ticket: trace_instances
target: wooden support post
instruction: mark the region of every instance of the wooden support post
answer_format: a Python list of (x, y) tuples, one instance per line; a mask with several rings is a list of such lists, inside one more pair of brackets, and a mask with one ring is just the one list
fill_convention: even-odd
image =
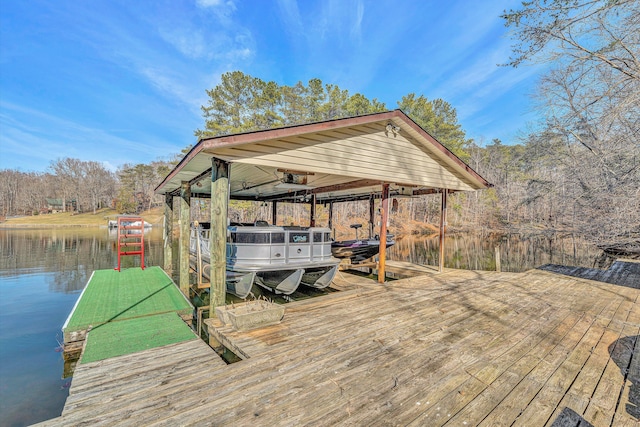
[(181, 290), (185, 296), (189, 297), (189, 258), (190, 236), (190, 202), (191, 194), (189, 182), (183, 181), (181, 184), (180, 192), (179, 225), (180, 231), (179, 254), (179, 285)]
[(500, 250), (500, 246), (498, 245), (499, 246), (495, 246), (494, 250), (495, 254), (495, 260), (496, 270), (497, 272), (501, 272), (501, 267)]
[(164, 217), (164, 231), (163, 235), (164, 239), (164, 260), (163, 265), (166, 272), (171, 276), (173, 269), (173, 258), (172, 254), (173, 240), (173, 195), (169, 193), (165, 194)]
[(313, 194), (311, 198), (310, 207), (310, 227), (315, 227), (316, 225), (316, 215), (317, 201), (316, 194)]
[(210, 272), (210, 317), (215, 317), (215, 307), (224, 305), (226, 300), (226, 249), (228, 208), (229, 200), (229, 164), (221, 159), (212, 158), (211, 183), (211, 217), (210, 240), (210, 263), (211, 267)]
[(385, 279), (386, 248), (387, 238), (387, 224), (389, 212), (389, 206), (388, 202), (389, 194), (389, 184), (385, 182), (382, 186), (382, 206), (381, 215), (380, 238), (379, 254), (378, 277), (378, 283), (384, 283)]
[(375, 200), (372, 196), (369, 200), (369, 239), (372, 239), (374, 235), (375, 217)]
[(198, 290), (203, 288), (202, 284), (203, 272), (202, 254), (201, 247), (200, 230), (198, 229), (197, 220), (194, 225), (195, 227), (196, 251), (196, 286)]
[(277, 225), (277, 203), (278, 202), (274, 201), (272, 203), (272, 225)]
[(442, 188), (441, 193), (442, 197), (441, 208), (440, 228), (439, 245), (439, 272), (443, 272), (444, 268), (445, 238), (446, 232), (447, 201), (447, 190)]

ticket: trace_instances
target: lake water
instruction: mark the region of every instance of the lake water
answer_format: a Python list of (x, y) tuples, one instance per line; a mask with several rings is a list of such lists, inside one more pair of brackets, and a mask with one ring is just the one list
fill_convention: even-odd
[[(507, 235), (489, 234), (485, 235), (475, 234), (452, 234), (447, 236), (445, 247), (445, 267), (474, 270), (495, 270), (495, 248), (499, 247), (502, 271), (517, 272), (525, 271), (548, 263), (590, 267), (607, 267), (612, 260), (603, 255), (602, 251), (582, 240), (569, 235), (563, 236), (554, 235), (546, 236), (539, 235), (527, 236), (516, 234)], [(439, 235), (424, 237), (409, 236), (397, 240), (395, 245), (389, 249), (389, 259), (407, 261), (417, 264), (430, 265), (438, 265), (439, 249)]]
[[(93, 270), (114, 268), (117, 264), (114, 235), (103, 229), (14, 230), (0, 229), (0, 426), (24, 426), (59, 416), (67, 396), (70, 379), (62, 379), (64, 365), (59, 345), (62, 340), (61, 328)], [(162, 230), (154, 230), (146, 236), (146, 264), (151, 265), (162, 265)], [(123, 267), (129, 267), (138, 263), (139, 257), (123, 257)]]
[[(62, 336), (60, 329), (93, 271), (99, 269), (108, 269), (116, 267), (115, 236), (106, 229), (13, 230), (0, 229), (0, 426), (24, 426), (59, 416), (67, 396), (70, 379), (62, 379), (64, 365), (59, 346)], [(569, 237), (553, 238), (510, 236), (483, 236), (453, 235), (448, 237), (446, 249), (446, 267), (490, 270), (495, 268), (494, 247), (500, 245), (503, 271), (521, 271), (547, 263), (591, 266), (601, 252)], [(389, 251), (389, 259), (400, 260), (437, 266), (438, 241), (437, 237), (409, 237), (401, 239)], [(162, 234), (160, 228), (154, 228), (146, 237), (146, 265), (162, 265)], [(123, 268), (137, 265), (139, 257), (124, 257)]]

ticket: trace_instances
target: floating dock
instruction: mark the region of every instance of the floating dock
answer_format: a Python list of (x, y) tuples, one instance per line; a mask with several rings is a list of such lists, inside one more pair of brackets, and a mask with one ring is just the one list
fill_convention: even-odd
[(227, 366), (198, 339), (79, 365), (62, 416), (41, 425), (265, 425), (282, 426), (307, 425), (468, 425), (551, 425), (636, 426), (640, 415), (640, 286), (622, 286), (539, 270), (517, 273), (448, 270), (444, 273), (426, 275), (380, 284), (342, 272), (337, 275), (343, 291), (288, 304), (282, 323), (241, 333), (212, 321), (207, 321), (210, 332), (245, 360)]
[[(193, 307), (176, 286), (168, 275), (160, 267), (151, 267), (144, 270), (138, 268), (124, 269), (120, 272), (113, 270), (98, 270), (93, 273), (63, 327), (65, 359), (77, 358), (85, 347), (83, 361), (95, 360), (138, 351), (153, 347), (176, 342), (190, 336), (190, 329), (184, 322), (191, 323), (193, 315)], [(85, 340), (89, 332), (90, 339)]]

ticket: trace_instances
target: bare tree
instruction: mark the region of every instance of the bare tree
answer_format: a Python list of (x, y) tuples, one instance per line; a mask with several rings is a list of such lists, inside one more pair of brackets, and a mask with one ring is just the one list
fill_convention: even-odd
[(513, 35), (516, 41), (512, 48), (513, 52), (509, 65), (516, 66), (533, 59), (555, 62), (574, 63), (591, 63), (596, 67), (613, 68), (624, 79), (640, 80), (640, 57), (638, 56), (640, 16), (640, 3), (636, 0), (581, 0), (576, 1), (556, 0), (533, 0), (522, 3), (522, 9), (505, 11), (502, 16), (506, 25), (514, 30)]
[(60, 193), (62, 200), (63, 211), (65, 211), (70, 198), (75, 204), (77, 210), (80, 203), (80, 188), (81, 182), (84, 176), (82, 164), (81, 160), (72, 158), (63, 158), (51, 162), (50, 169), (57, 178)]
[(96, 209), (100, 208), (102, 203), (109, 202), (111, 198), (115, 197), (115, 183), (116, 179), (114, 174), (107, 170), (103, 165), (98, 162), (93, 161), (83, 162), (83, 171), (84, 179), (82, 184), (88, 193), (91, 201), (91, 207), (95, 215)]
[(630, 239), (640, 243), (640, 200), (637, 190), (640, 186), (640, 2), (623, 0), (593, 1), (534, 0), (523, 4), (523, 9), (503, 14), (506, 24), (514, 29), (515, 43), (511, 65), (516, 66), (528, 60), (551, 61), (552, 69), (542, 78), (537, 103), (545, 118), (540, 130), (530, 135), (527, 142), (531, 151), (536, 151), (537, 159), (549, 159), (550, 163), (537, 171), (538, 175), (530, 180), (530, 201), (546, 199), (549, 215), (561, 224), (568, 225), (606, 246)]
[(0, 173), (0, 213), (4, 216), (14, 215), (17, 201), (19, 197), (19, 190), (20, 172), (13, 170), (2, 170)]

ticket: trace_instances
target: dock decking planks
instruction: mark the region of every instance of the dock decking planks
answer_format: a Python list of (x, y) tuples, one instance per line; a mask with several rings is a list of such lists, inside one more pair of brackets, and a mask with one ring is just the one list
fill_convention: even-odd
[[(521, 273), (447, 271), (444, 275), (431, 274), (378, 285), (344, 273), (345, 291), (289, 304), (282, 324), (240, 333), (220, 326), (217, 332), (231, 345), (241, 349), (247, 359), (227, 367), (200, 341), (182, 343), (136, 354), (78, 366), (63, 415), (43, 425), (325, 425), (551, 425), (557, 420), (583, 420), (594, 425), (636, 425), (640, 379), (640, 289), (610, 284), (538, 270)], [(630, 274), (617, 274), (626, 281)]]

